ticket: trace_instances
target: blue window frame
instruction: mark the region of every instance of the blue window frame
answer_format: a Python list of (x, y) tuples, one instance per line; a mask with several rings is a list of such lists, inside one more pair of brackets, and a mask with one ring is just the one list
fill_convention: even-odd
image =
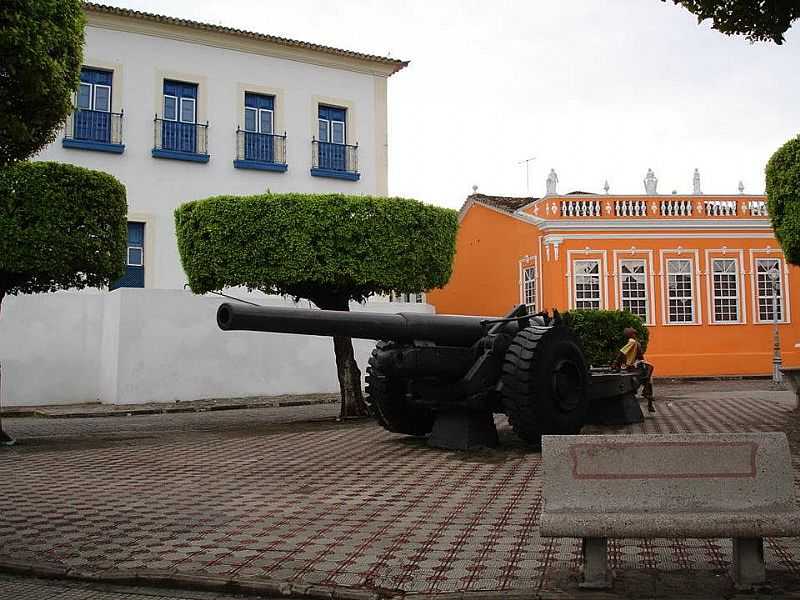
[(76, 110), (74, 120), (73, 138), (78, 140), (111, 144), (111, 108), (113, 73), (109, 71), (83, 67), (80, 74), (80, 81), (76, 99)]
[(346, 171), (346, 109), (332, 106), (320, 105), (318, 115), (318, 133), (319, 145), (318, 168), (339, 171)]
[(144, 261), (144, 246), (145, 224), (140, 222), (128, 222), (128, 239), (126, 259), (126, 273), (119, 279), (111, 284), (110, 289), (116, 289), (122, 287), (132, 287), (143, 288), (145, 280)]
[(274, 140), (274, 105), (275, 101), (273, 96), (250, 93), (245, 93), (244, 120), (244, 159), (248, 160), (270, 163), (275, 163)]
[(197, 112), (197, 84), (187, 83), (169, 80), (164, 80), (163, 91), (163, 113), (161, 147), (164, 150), (193, 153), (197, 153), (197, 130), (196, 126)]

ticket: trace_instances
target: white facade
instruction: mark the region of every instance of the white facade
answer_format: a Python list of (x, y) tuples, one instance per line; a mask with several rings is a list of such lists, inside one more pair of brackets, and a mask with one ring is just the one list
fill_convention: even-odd
[[(338, 387), (332, 342), (327, 338), (219, 331), (215, 317), (219, 297), (200, 297), (183, 290), (186, 279), (178, 258), (173, 211), (184, 202), (221, 194), (241, 195), (274, 192), (306, 192), (387, 195), (387, 78), (407, 64), (401, 61), (119, 9), (85, 3), (87, 19), (83, 66), (111, 76), (110, 112), (122, 113), (122, 153), (71, 147), (60, 137), (37, 156), (38, 160), (66, 162), (112, 174), (126, 186), (130, 222), (144, 224), (143, 260), (145, 289), (92, 290), (5, 298), (0, 323), (0, 362), (4, 368), (0, 401), (5, 406), (47, 405), (98, 401), (117, 404), (298, 393), (334, 392)], [(197, 123), (208, 123), (207, 162), (154, 157), (155, 117), (164, 118), (164, 80), (196, 85), (195, 115)], [(273, 98), (273, 132), (286, 135), (286, 171), (237, 169), (237, 128), (244, 128), (246, 92)], [(312, 138), (319, 136), (320, 105), (345, 111), (346, 144), (358, 144), (358, 178), (312, 176)], [(362, 370), (373, 342), (355, 340), (354, 345)], [(396, 311), (398, 306), (384, 303), (354, 307), (359, 310)], [(429, 305), (403, 306), (402, 310), (431, 311)], [(276, 304), (287, 301), (259, 296), (259, 302)], [(77, 137), (68, 122), (65, 137)]]
[[(386, 59), (370, 60), (255, 39), (242, 35), (178, 25), (167, 19), (149, 19), (119, 11), (113, 13), (88, 6), (83, 66), (113, 72), (111, 112), (124, 112), (122, 130), (123, 154), (63, 147), (61, 137), (39, 154), (37, 159), (66, 162), (111, 173), (126, 186), (130, 221), (145, 223), (144, 271), (146, 288), (181, 289), (186, 282), (176, 247), (173, 210), (184, 202), (221, 194), (254, 194), (266, 192), (307, 192), (387, 195), (387, 78), (406, 63)], [(155, 135), (154, 116), (164, 117), (164, 79), (197, 85), (196, 122), (208, 124), (208, 163), (152, 157)], [(244, 92), (263, 94), (274, 98), (274, 132), (286, 135), (286, 172), (276, 172), (235, 168), (237, 127), (244, 128)], [(359, 181), (312, 176), (312, 138), (318, 137), (318, 110), (320, 105), (346, 109), (346, 143), (357, 144)]]

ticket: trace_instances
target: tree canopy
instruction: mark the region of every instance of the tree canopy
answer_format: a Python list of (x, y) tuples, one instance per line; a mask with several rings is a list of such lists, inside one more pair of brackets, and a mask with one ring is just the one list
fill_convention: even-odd
[(766, 167), (766, 191), (768, 199), (768, 211), (776, 237), (780, 243), (787, 261), (791, 264), (800, 265), (800, 135), (787, 142), (772, 155)]
[(124, 273), (127, 244), (127, 208), (125, 187), (111, 175), (66, 164), (43, 162), (22, 162), (0, 170), (0, 293), (0, 303), (4, 294), (49, 292), (62, 289), (106, 286)]
[(84, 19), (80, 0), (4, 0), (0, 5), (0, 108), (0, 167), (29, 157), (54, 139), (59, 125), (72, 109), (72, 95), (78, 84), (82, 57)]
[(630, 327), (637, 331), (638, 338), (645, 351), (649, 340), (649, 333), (639, 317), (628, 311), (575, 309), (567, 312), (562, 315), (565, 325), (574, 331), (581, 342), (587, 361), (595, 367), (601, 367), (608, 366), (616, 356), (627, 341), (624, 332), (625, 328)]
[(451, 276), (458, 214), (452, 210), (427, 205), (412, 199), (338, 195), (268, 194), (248, 197), (221, 196), (187, 203), (175, 210), (178, 245), (183, 266), (193, 292), (202, 293), (230, 286), (244, 286), (270, 293), (306, 298), (324, 306), (326, 298), (339, 297), (360, 301), (373, 294), (395, 291), (412, 293), (443, 286)]
[(784, 34), (800, 16), (800, 3), (796, 0), (671, 0), (677, 5), (682, 6), (698, 17), (698, 22), (711, 19), (713, 28), (726, 35), (739, 34), (744, 35), (751, 41), (771, 41), (779, 45), (784, 42)]

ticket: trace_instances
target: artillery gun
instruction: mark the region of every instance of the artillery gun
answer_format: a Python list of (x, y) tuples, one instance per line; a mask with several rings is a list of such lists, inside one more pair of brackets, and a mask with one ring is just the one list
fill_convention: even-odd
[(515, 433), (527, 443), (539, 447), (542, 434), (577, 434), (585, 424), (623, 424), (643, 421), (643, 415), (634, 395), (640, 384), (640, 374), (589, 368), (578, 339), (561, 321), (558, 313), (529, 315), (524, 305), (518, 305), (505, 318), (489, 319), (472, 316), (436, 315), (415, 313), (379, 314), (277, 307), (262, 307), (225, 303), (218, 308), (217, 319), (220, 329), (360, 338), (378, 341), (366, 371), (366, 401), (373, 417), (388, 431), (415, 436), (428, 436), (429, 445), (450, 449), (467, 449), (479, 446), (495, 446), (498, 441), (493, 415), (505, 412)]

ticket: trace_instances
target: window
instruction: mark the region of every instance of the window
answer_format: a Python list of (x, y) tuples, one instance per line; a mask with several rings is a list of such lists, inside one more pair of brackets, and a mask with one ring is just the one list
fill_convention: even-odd
[(762, 258), (756, 260), (756, 269), (758, 312), (758, 319), (763, 322), (782, 321), (784, 317), (783, 296), (783, 276), (780, 259)]
[(276, 155), (276, 141), (273, 135), (274, 131), (274, 97), (271, 96), (245, 92), (244, 119), (244, 133), (239, 133), (240, 157), (248, 161), (256, 161), (262, 163), (276, 163), (276, 158), (285, 163), (283, 140), (277, 142), (277, 158)]
[(621, 308), (630, 312), (638, 316), (646, 323), (648, 322), (648, 304), (646, 274), (646, 265), (644, 260), (637, 260), (628, 259), (620, 261), (621, 295)]
[(197, 118), (197, 84), (181, 82), (170, 80), (164, 80), (163, 87), (163, 120), (161, 124), (161, 149), (178, 152), (197, 153), (198, 139), (196, 122)]
[(76, 108), (73, 123), (72, 139), (110, 144), (112, 135), (111, 116), (112, 80), (114, 74), (110, 71), (81, 67), (79, 87), (76, 94)]
[(145, 284), (144, 257), (144, 246), (145, 224), (140, 222), (128, 222), (128, 237), (126, 273), (119, 279), (111, 284), (110, 289), (116, 289), (122, 287), (136, 287), (143, 288)]
[(270, 96), (251, 93), (245, 93), (245, 131), (266, 134), (273, 134), (273, 129), (274, 97)]
[(318, 152), (318, 168), (336, 171), (347, 171), (346, 148), (346, 109), (320, 105), (318, 111), (318, 131), (319, 135)]
[(527, 267), (522, 270), (522, 294), (523, 302), (527, 307), (529, 313), (536, 313), (536, 271), (535, 267)]
[(575, 308), (580, 309), (601, 309), (600, 273), (600, 264), (598, 260), (576, 260), (574, 263), (574, 288)]
[(715, 322), (739, 322), (738, 288), (737, 261), (731, 258), (717, 258), (712, 260), (713, 317)]
[(690, 323), (694, 321), (693, 287), (692, 280), (692, 261), (688, 259), (671, 259), (667, 261), (668, 281), (668, 323)]

